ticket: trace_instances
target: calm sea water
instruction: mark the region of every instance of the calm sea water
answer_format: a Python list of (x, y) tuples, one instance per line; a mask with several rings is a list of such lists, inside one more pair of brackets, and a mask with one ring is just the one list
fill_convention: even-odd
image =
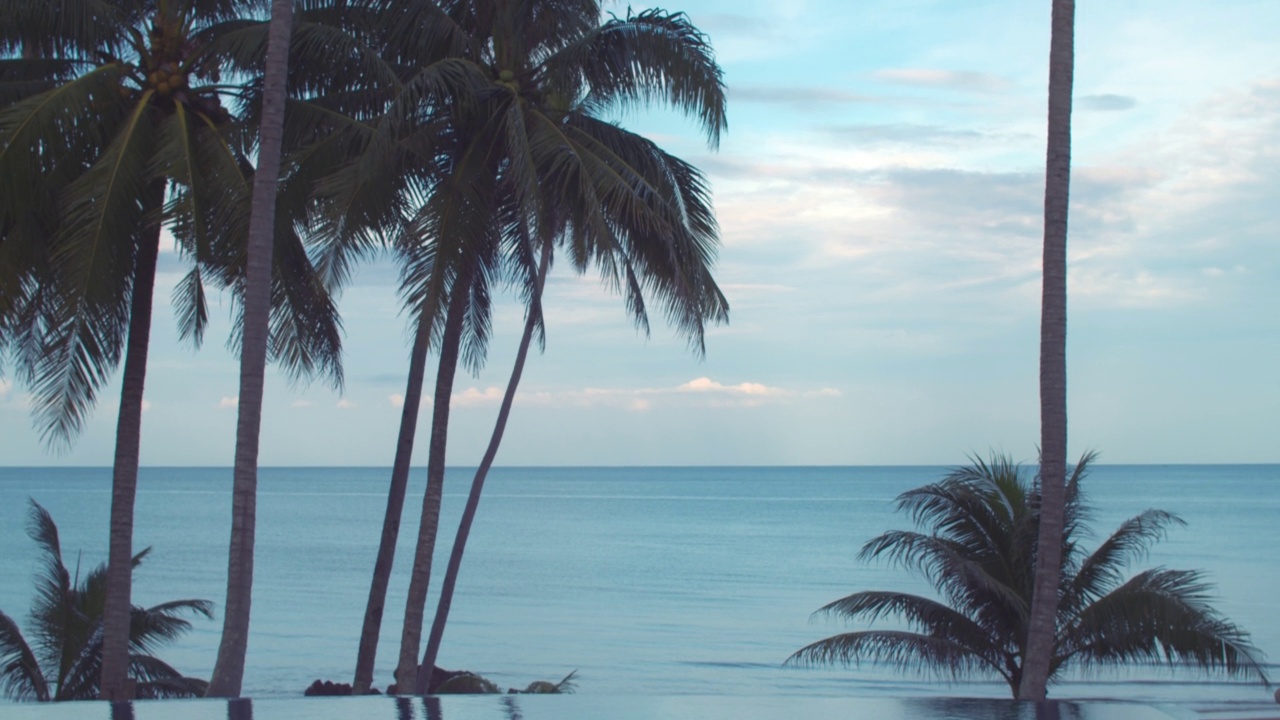
[[(946, 469), (929, 467), (845, 468), (499, 468), (492, 471), (470, 542), (439, 664), (478, 671), (507, 688), (577, 672), (580, 695), (884, 696), (953, 695), (1004, 697), (1008, 691), (996, 681), (948, 685), (929, 677), (900, 676), (876, 667), (824, 670), (781, 668), (789, 653), (842, 627), (809, 615), (824, 603), (863, 588), (928, 592), (924, 584), (893, 568), (855, 562), (860, 544), (885, 530), (908, 527), (907, 518), (892, 512), (896, 494), (939, 478)], [(257, 697), (297, 696), (315, 678), (350, 681), (390, 472), (379, 468), (266, 468), (260, 474), (256, 580), (245, 693)], [(1218, 589), (1217, 607), (1247, 630), (1274, 664), (1280, 657), (1280, 465), (1257, 466), (1098, 466), (1086, 484), (1099, 536), (1148, 507), (1180, 513), (1189, 527), (1174, 529), (1143, 564), (1207, 570)], [(135, 575), (135, 602), (147, 605), (178, 598), (224, 600), (231, 478), (229, 469), (143, 468), (138, 487), (135, 544), (155, 549)], [(86, 569), (105, 560), (110, 470), (0, 468), (0, 608), (25, 625), (37, 553), (24, 531), (28, 497), (43, 503), (59, 524), (66, 563)], [(1148, 669), (1072, 678), (1051, 690), (1055, 696), (1168, 702), (1186, 699), (1256, 700), (1270, 696), (1261, 686)], [(415, 469), (382, 636), (375, 682), (391, 682), (425, 472)], [(200, 621), (194, 631), (160, 654), (187, 674), (208, 677), (214, 661), (221, 623)], [(459, 467), (449, 472), (433, 588), (437, 589), (472, 471)]]

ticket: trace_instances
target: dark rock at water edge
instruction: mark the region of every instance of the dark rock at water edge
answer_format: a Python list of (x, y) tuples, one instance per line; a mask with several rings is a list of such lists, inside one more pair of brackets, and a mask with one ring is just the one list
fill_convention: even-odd
[[(349, 696), (353, 694), (351, 685), (346, 683), (336, 683), (327, 680), (323, 681), (317, 679), (305, 690), (304, 695), (310, 697), (345, 696)], [(371, 689), (366, 695), (380, 695), (381, 693), (376, 689)]]

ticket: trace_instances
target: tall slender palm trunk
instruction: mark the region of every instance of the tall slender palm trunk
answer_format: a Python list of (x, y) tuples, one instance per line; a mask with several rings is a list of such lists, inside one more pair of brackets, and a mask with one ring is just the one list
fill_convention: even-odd
[(478, 507), (484, 484), (501, 442), (524, 367), (533, 335), (541, 315), (541, 297), (552, 253), (552, 243), (545, 243), (541, 255), (534, 296), (528, 314), (514, 365), (487, 448), (475, 475), (461, 519), (442, 584), (441, 592), (421, 666), (429, 670), (434, 667), (442, 640), (465, 548)]
[(1059, 597), (1067, 457), (1066, 356), (1067, 270), (1067, 240), (1070, 169), (1073, 64), (1074, 0), (1053, 0), (1044, 222), (1043, 276), (1040, 365), (1041, 428), (1041, 503), (1034, 590), (1029, 616), (1024, 668), (1018, 695), (1023, 700), (1044, 700), (1054, 642)]
[(249, 630), (255, 542), (257, 469), (272, 279), (272, 258), (277, 188), (280, 171), (289, 47), (294, 0), (273, 0), (265, 61), (263, 102), (258, 161), (254, 179), (248, 245), (239, 394), (227, 591), (223, 632), (213, 673), (206, 695), (210, 697), (238, 697), (241, 693)]
[(410, 366), (394, 463), (380, 543), (375, 563), (359, 646), (353, 688), (353, 694), (366, 694), (371, 688), (379, 637), (406, 494), (430, 339), (430, 322), (420, 321), (411, 353)]
[[(132, 539), (137, 479), (139, 466), (141, 421), (156, 270), (161, 227), (157, 224), (143, 230), (135, 264), (126, 355), (117, 425), (110, 514), (109, 551), (105, 601), (103, 613), (103, 645), (100, 681), (100, 698), (112, 701), (133, 699), (134, 692), (128, 675), (131, 610)], [(150, 206), (157, 209), (163, 202), (165, 185), (161, 181), (151, 188)]]
[(419, 694), (425, 694), (431, 668), (420, 670), (417, 661), (442, 499), (450, 399), (458, 360), (464, 316), (472, 279), (469, 271), (459, 274), (452, 288), (441, 346), (434, 399), (428, 463), (427, 482), (406, 604), (398, 666), (395, 675), (399, 693), (408, 695), (411, 687)]

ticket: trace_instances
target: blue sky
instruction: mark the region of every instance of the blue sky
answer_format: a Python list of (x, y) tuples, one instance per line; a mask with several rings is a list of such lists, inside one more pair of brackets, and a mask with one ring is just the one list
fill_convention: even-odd
[[(690, 123), (662, 112), (621, 119), (704, 169), (713, 184), (723, 243), (716, 276), (731, 302), (731, 323), (712, 331), (701, 361), (656, 316), (648, 339), (629, 324), (622, 303), (595, 280), (558, 265), (548, 282), (546, 354), (531, 357), (498, 463), (511, 465), (772, 464), (954, 464), (993, 447), (1033, 460), (1038, 436), (1038, 316), (1049, 0), (719, 1), (687, 0), (663, 7), (685, 11), (713, 40), (729, 86), (729, 130), (717, 153), (709, 151)], [(1280, 54), (1274, 50), (1280, 3), (1268, 0), (1080, 2), (1077, 11), (1068, 357), (1071, 452), (1098, 449), (1104, 462), (1276, 462), (1280, 390), (1274, 360), (1280, 353)], [(407, 366), (408, 336), (395, 293), (395, 269), (384, 263), (365, 266), (343, 296), (347, 383), (341, 395), (321, 384), (295, 388), (271, 372), (265, 402), (261, 463), (268, 465), (391, 465)], [(231, 303), (214, 301), (208, 344), (198, 353), (178, 343), (168, 297), (181, 272), (172, 252), (162, 259), (143, 427), (144, 465), (231, 465), (238, 362), (224, 347)], [(458, 374), (450, 436), (450, 464), (475, 464), (483, 451), (514, 354), (522, 310), (509, 299), (497, 308), (488, 365), (480, 377)], [(69, 454), (46, 453), (31, 425), (26, 390), (9, 375), (0, 382), (0, 445), (4, 464), (106, 465), (111, 462), (118, 382), (105, 389), (85, 433)], [(423, 413), (416, 464), (424, 464), (429, 421)]]

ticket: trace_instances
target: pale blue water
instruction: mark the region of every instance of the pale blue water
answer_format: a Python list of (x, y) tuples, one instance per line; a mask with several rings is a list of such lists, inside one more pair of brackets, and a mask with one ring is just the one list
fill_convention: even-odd
[(942, 698), (818, 698), (787, 696), (602, 696), (598, 695), (484, 696), (452, 696), (419, 698), (339, 698), (204, 700), (119, 703), (113, 705), (93, 702), (57, 703), (5, 708), (20, 720), (168, 720), (177, 717), (187, 720), (461, 720), (656, 720), (694, 718), (701, 720), (1021, 720), (1179, 720), (1190, 717), (1175, 707), (1154, 707), (1118, 702), (1058, 702), (1041, 705), (1003, 700)]
[[(557, 680), (576, 668), (580, 695), (880, 697), (957, 695), (1002, 698), (1008, 691), (996, 681), (947, 685), (929, 677), (904, 677), (876, 668), (811, 670), (780, 667), (793, 650), (841, 629), (809, 614), (830, 600), (860, 589), (927, 590), (900, 570), (855, 563), (860, 544), (887, 529), (909, 526), (891, 507), (897, 493), (940, 478), (944, 468), (498, 468), (492, 472), (468, 550), (439, 664), (478, 671), (507, 688), (539, 679)], [(269, 468), (261, 470), (254, 613), (244, 693), (260, 698), (296, 696), (316, 677), (349, 682), (385, 501), (389, 470), (373, 468)], [(1094, 528), (1101, 535), (1148, 506), (1178, 512), (1189, 524), (1158, 545), (1146, 564), (1207, 570), (1219, 589), (1218, 607), (1248, 630), (1273, 663), (1280, 659), (1280, 465), (1259, 466), (1099, 466), (1085, 487), (1097, 510)], [(224, 601), (231, 473), (227, 469), (144, 468), (140, 477), (135, 544), (155, 546), (152, 555), (135, 573), (135, 601), (146, 605), (184, 596)], [(105, 557), (110, 470), (0, 468), (0, 608), (24, 623), (36, 553), (24, 530), (27, 497), (40, 501), (58, 521), (67, 564), (95, 565)], [(1147, 669), (1066, 681), (1052, 689), (1053, 696), (1168, 702), (1191, 698), (1253, 701), (1270, 697), (1260, 686)], [(415, 469), (382, 636), (376, 682), (386, 686), (396, 657), (411, 546), (425, 473)], [(221, 622), (203, 622), (161, 656), (189, 674), (207, 677), (213, 664)], [(433, 589), (438, 586), (470, 476), (468, 468), (450, 470)]]

